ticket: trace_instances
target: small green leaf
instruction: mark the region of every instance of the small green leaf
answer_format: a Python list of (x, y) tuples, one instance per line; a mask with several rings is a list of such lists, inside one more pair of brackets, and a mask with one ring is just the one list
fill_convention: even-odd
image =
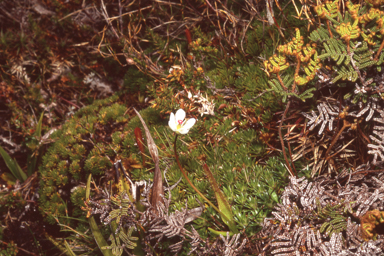
[[(213, 234), (219, 236), (219, 235), (223, 235), (225, 237), (227, 236), (227, 232), (229, 231), (217, 231), (213, 229), (208, 227), (208, 230)], [(231, 237), (234, 233), (233, 232), (229, 232), (229, 234)]]
[(278, 196), (276, 193), (277, 192), (272, 192), (271, 196), (272, 200), (278, 203), (279, 203)]
[(92, 175), (91, 173), (88, 177), (87, 181), (86, 192), (86, 200), (88, 200), (90, 195), (90, 186)]
[(41, 115), (38, 123), (36, 127), (36, 132), (35, 130), (34, 136), (37, 137), (38, 140), (42, 139), (41, 138), (42, 123), (44, 115), (44, 110)]
[(0, 146), (0, 153), (6, 164), (9, 169), (16, 179), (18, 179), (22, 182), (24, 182), (27, 178), (27, 176), (15, 160), (11, 158), (7, 152)]

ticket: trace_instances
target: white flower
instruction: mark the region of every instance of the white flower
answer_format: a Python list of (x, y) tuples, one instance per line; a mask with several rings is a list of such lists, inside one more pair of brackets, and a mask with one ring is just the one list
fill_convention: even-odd
[(176, 114), (171, 113), (170, 115), (169, 126), (173, 131), (179, 134), (185, 134), (189, 132), (189, 131), (192, 127), (195, 124), (196, 120), (195, 118), (185, 119), (186, 114), (184, 110), (183, 109), (179, 109), (176, 113)]

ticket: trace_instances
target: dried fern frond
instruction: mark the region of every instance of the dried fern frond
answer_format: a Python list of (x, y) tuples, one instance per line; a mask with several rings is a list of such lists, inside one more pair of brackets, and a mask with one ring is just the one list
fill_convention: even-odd
[(309, 119), (308, 125), (310, 126), (309, 130), (312, 131), (315, 127), (321, 123), (321, 126), (318, 132), (318, 136), (322, 134), (327, 124), (328, 124), (328, 128), (331, 132), (333, 129), (333, 123), (339, 116), (340, 109), (337, 105), (328, 103), (329, 102), (322, 102), (317, 105), (317, 108), (319, 112), (318, 116), (312, 109), (311, 115), (312, 113), (312, 116), (304, 112), (301, 113), (305, 116), (305, 117)]
[(202, 240), (196, 230), (192, 229), (192, 232), (187, 229), (185, 225), (199, 217), (203, 210), (203, 206), (188, 210), (188, 206), (187, 203), (181, 211), (176, 210), (175, 212), (171, 213), (169, 212), (169, 208), (171, 200), (171, 195), (168, 199), (163, 198), (164, 204), (159, 202), (157, 206), (157, 211), (153, 211), (150, 206), (144, 213), (140, 221), (144, 227), (145, 225), (148, 231), (146, 239), (150, 242), (152, 240), (157, 240), (153, 248), (155, 248), (165, 238), (173, 238), (177, 237), (181, 240), (169, 246), (170, 251), (177, 254), (183, 247), (184, 243), (188, 238), (192, 239), (191, 243), (192, 247), (192, 252), (200, 248), (200, 243)]
[(276, 210), (272, 214), (275, 218), (265, 218), (263, 228), (257, 237), (269, 237), (260, 242), (263, 249), (259, 251), (260, 255), (380, 255), (384, 252), (384, 236), (374, 231), (368, 231), (377, 235), (377, 241), (364, 241), (362, 235), (362, 228), (359, 221), (367, 212), (372, 210), (383, 211), (384, 207), (384, 191), (383, 187), (384, 181), (384, 173), (367, 172), (368, 164), (357, 168), (355, 172), (344, 171), (335, 178), (319, 177), (311, 182), (304, 178), (291, 177), (291, 182), (285, 189), (281, 198), (282, 203), (277, 205)]
[(236, 234), (231, 237), (233, 238), (230, 238), (229, 232), (227, 232), (227, 236), (225, 237), (222, 235), (220, 235), (220, 237), (224, 243), (223, 249), (224, 249), (222, 256), (232, 256), (239, 255), (239, 253), (243, 250), (241, 249), (245, 246), (246, 240), (247, 239), (243, 239), (243, 240), (241, 243), (238, 241), (240, 237), (240, 234)]

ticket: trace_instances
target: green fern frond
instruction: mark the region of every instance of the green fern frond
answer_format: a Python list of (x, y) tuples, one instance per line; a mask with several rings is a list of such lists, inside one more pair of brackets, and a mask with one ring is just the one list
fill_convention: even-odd
[(323, 224), (320, 228), (320, 233), (324, 233), (328, 226), (330, 226), (330, 223), (328, 222), (327, 222), (323, 223)]
[(323, 27), (319, 27), (319, 28), (310, 33), (309, 39), (313, 41), (314, 42), (322, 41), (330, 39), (329, 33), (327, 29)]
[(278, 73), (288, 68), (289, 67), (289, 63), (287, 62), (286, 57), (282, 55), (277, 55), (275, 54), (269, 58), (269, 60), (264, 62), (265, 70), (269, 73)]
[(354, 70), (352, 66), (348, 66), (348, 70), (345, 66), (341, 66), (340, 70), (338, 70), (336, 69), (338, 75), (332, 80), (332, 83), (336, 83), (338, 80), (343, 79), (341, 80), (346, 80), (354, 82), (356, 81), (358, 77), (358, 73)]
[(313, 97), (313, 93), (311, 93), (317, 89), (315, 88), (312, 88), (308, 89), (298, 96), (304, 103), (306, 99), (311, 98)]
[(371, 66), (375, 65), (377, 61), (373, 60), (371, 57), (367, 57), (363, 59), (357, 63), (357, 67), (360, 69), (361, 69)]
[(353, 22), (352, 26), (350, 22), (344, 23), (342, 23), (338, 26), (336, 28), (337, 33), (339, 34), (341, 38), (342, 38), (349, 44), (350, 39), (355, 39), (359, 37), (360, 35), (360, 29), (358, 25), (358, 21), (357, 19)]
[(272, 91), (276, 92), (280, 94), (281, 94), (282, 90), (283, 92), (284, 90), (280, 83), (277, 79), (272, 79), (268, 81), (268, 83), (270, 86)]
[(333, 206), (329, 204), (323, 207), (317, 199), (316, 201), (317, 209), (313, 213), (316, 217), (324, 222), (319, 229), (320, 233), (324, 233), (330, 237), (334, 233), (338, 233), (346, 230), (347, 224), (347, 217), (345, 216), (346, 212), (345, 211), (346, 207), (342, 204), (337, 204)]
[(291, 76), (287, 75), (288, 76), (284, 76), (282, 80), (284, 84), (286, 87), (290, 87), (292, 84), (294, 80), (295, 79)]
[(338, 66), (342, 64), (345, 60), (344, 64), (347, 65), (350, 61), (350, 57), (347, 53), (347, 48), (345, 44), (342, 41), (334, 39), (335, 38), (330, 38), (330, 39), (323, 43), (324, 49), (325, 47), (325, 52), (321, 52), (323, 53), (317, 58), (323, 59), (327, 58), (331, 58), (335, 61), (337, 61), (336, 65)]
[(333, 1), (335, 2), (326, 2), (325, 4), (317, 5), (315, 8), (315, 10), (319, 17), (324, 18), (335, 18), (338, 16), (339, 10), (338, 0)]
[(115, 238), (113, 234), (111, 234), (109, 238), (110, 239), (112, 244), (109, 246), (104, 246), (100, 248), (103, 250), (112, 250), (112, 254), (115, 256), (121, 256), (123, 252), (123, 247), (125, 246), (121, 246), (120, 241), (120, 240), (117, 236), (115, 240)]
[(134, 230), (134, 226), (132, 226), (127, 230), (126, 234), (125, 232), (122, 228), (119, 233), (119, 237), (123, 242), (126, 248), (130, 249), (134, 249), (137, 245), (134, 241), (136, 241), (140, 238), (136, 237), (132, 237), (132, 233)]
[(376, 65), (378, 65), (378, 66), (382, 64), (384, 59), (384, 53), (381, 53), (378, 60), (377, 59)]
[(109, 218), (113, 220), (114, 218), (116, 221), (116, 223), (119, 223), (121, 219), (122, 216), (127, 215), (127, 213), (130, 207), (130, 202), (126, 195), (126, 192), (124, 191), (119, 194), (120, 195), (115, 196), (111, 196), (111, 201), (114, 205), (118, 206), (118, 208), (113, 210), (109, 213)]

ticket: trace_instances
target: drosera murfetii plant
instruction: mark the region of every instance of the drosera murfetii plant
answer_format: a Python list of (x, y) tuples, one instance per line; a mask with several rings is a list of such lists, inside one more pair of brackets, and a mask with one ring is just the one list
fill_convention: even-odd
[[(212, 203), (192, 224), (203, 237), (212, 236), (211, 230), (219, 235), (221, 231), (235, 233), (241, 230), (250, 235), (254, 234), (263, 217), (269, 214), (286, 178), (286, 170), (278, 157), (271, 158), (263, 164), (255, 164), (255, 156), (260, 145), (255, 131), (251, 129), (231, 133), (227, 132), (233, 129), (230, 122), (225, 122), (220, 126), (213, 126), (216, 140), (215, 145), (201, 135), (216, 116), (211, 116), (205, 121), (184, 120), (185, 115), (176, 114), (169, 119), (153, 108), (148, 108), (140, 112), (148, 127), (159, 150), (160, 167), (167, 182), (171, 186), (177, 184), (174, 190), (165, 192), (165, 197), (171, 195), (170, 211), (180, 210), (185, 207), (185, 201), (191, 209), (200, 206), (196, 198), (205, 204), (205, 199), (192, 188), (185, 177), (180, 181), (182, 174), (175, 158), (172, 130), (168, 124), (175, 129), (173, 123), (188, 125), (180, 128), (188, 128), (184, 135), (178, 139), (177, 153), (179, 162), (188, 178), (197, 190)], [(67, 195), (76, 190), (81, 199), (83, 187), (87, 173), (92, 173), (98, 190), (92, 189), (91, 198), (97, 195), (97, 191), (110, 188), (116, 187), (114, 163), (119, 160), (132, 181), (152, 181), (154, 165), (145, 146), (144, 153), (145, 159), (145, 167), (142, 163), (142, 154), (133, 135), (136, 128), (142, 126), (137, 117), (131, 118), (132, 111), (120, 103), (117, 96), (105, 100), (99, 101), (78, 113), (73, 120), (64, 126), (62, 130), (52, 136), (56, 141), (43, 158), (43, 166), (40, 170), (41, 180), (40, 190), (42, 194), (40, 200), (41, 210), (51, 223), (58, 221), (64, 225), (76, 227), (76, 222), (67, 217), (76, 213), (77, 218), (85, 218), (85, 212), (81, 213), (80, 208), (85, 206), (77, 196), (73, 203)], [(218, 184), (215, 190), (211, 184), (213, 180)], [(225, 215), (224, 210), (233, 213)], [(60, 180), (57, 175), (64, 178)], [(219, 206), (216, 210), (213, 206)]]

